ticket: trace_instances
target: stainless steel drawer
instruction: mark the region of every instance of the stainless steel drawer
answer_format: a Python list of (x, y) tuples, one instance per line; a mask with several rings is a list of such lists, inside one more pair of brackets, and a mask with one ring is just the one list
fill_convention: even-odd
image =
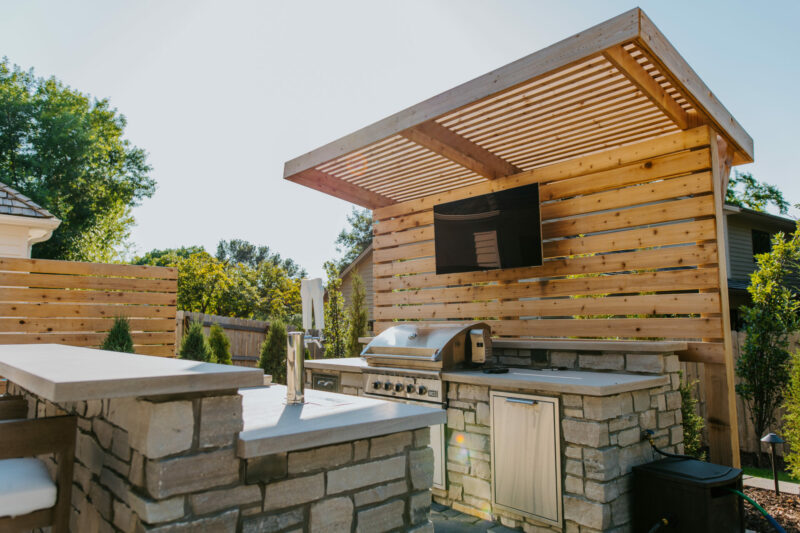
[(561, 509), (561, 495), (559, 407), (557, 398), (492, 391), (491, 396), (492, 494), (493, 504), (498, 507), (560, 526), (562, 522)]
[(340, 379), (338, 375), (315, 373), (312, 374), (311, 388), (317, 390), (322, 390), (332, 392), (339, 392), (339, 387)]

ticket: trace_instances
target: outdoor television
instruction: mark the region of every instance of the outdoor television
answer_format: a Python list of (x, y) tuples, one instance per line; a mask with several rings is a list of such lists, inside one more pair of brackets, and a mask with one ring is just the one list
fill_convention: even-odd
[(485, 270), (537, 266), (542, 265), (542, 246), (538, 183), (434, 206), (434, 220), (436, 273), (441, 274)]

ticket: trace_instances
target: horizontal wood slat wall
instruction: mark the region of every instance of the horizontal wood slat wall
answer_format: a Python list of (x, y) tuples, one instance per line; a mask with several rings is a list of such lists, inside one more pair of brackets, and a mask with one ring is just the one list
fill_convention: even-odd
[(177, 269), (147, 266), (105, 264), (16, 258), (0, 258), (0, 344), (59, 343), (79, 346), (100, 347), (116, 316), (129, 317), (135, 352), (147, 355), (174, 356), (177, 285)]
[[(722, 363), (722, 317), (710, 146), (711, 132), (706, 126), (694, 129), (466, 187), (376, 209), (374, 248), (375, 329), (378, 333), (399, 320), (442, 321), (487, 320), (495, 335), (507, 337), (665, 338), (690, 340), (685, 360)], [(540, 183), (544, 265), (535, 267), (440, 275), (435, 275), (433, 205), (524, 185)]]

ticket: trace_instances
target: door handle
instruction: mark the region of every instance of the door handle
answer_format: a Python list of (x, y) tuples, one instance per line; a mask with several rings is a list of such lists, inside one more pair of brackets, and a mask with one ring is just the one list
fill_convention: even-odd
[(517, 398), (506, 398), (506, 402), (512, 403), (516, 403), (528, 405), (533, 405), (538, 404), (538, 401), (534, 400), (529, 400)]

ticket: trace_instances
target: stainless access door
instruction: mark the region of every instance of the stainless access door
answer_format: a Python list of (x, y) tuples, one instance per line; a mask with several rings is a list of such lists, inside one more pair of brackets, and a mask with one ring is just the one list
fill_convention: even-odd
[[(433, 477), (433, 487), (439, 489), (446, 490), (446, 474), (444, 466), (445, 462), (445, 424), (438, 424), (440, 425), (430, 426), (430, 446), (433, 451), (434, 468)], [(403, 403), (423, 406), (433, 408), (442, 408), (441, 404), (436, 404), (428, 402), (421, 402), (409, 400), (402, 400), (384, 396), (365, 393), (364, 396), (389, 401), (398, 401)]]
[(558, 419), (559, 407), (557, 398), (508, 393), (493, 391), (491, 395), (492, 494), (494, 506), (560, 526), (562, 521), (561, 508), (560, 440)]

